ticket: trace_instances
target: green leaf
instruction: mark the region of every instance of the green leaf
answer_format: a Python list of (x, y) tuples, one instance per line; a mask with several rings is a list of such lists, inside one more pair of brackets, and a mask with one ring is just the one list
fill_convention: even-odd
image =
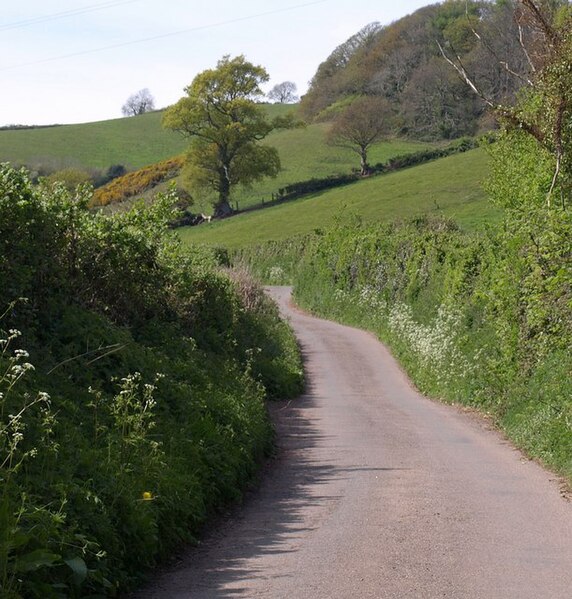
[(64, 561), (70, 568), (73, 572), (73, 576), (72, 579), (75, 586), (80, 586), (84, 582), (87, 577), (88, 571), (87, 566), (85, 562), (82, 558), (78, 557), (74, 557), (69, 559), (64, 559)]
[(30, 539), (30, 536), (21, 530), (16, 530), (12, 536), (10, 541), (13, 548), (17, 548), (22, 547), (28, 543)]
[(55, 565), (60, 561), (61, 557), (44, 549), (37, 549), (17, 559), (15, 566), (15, 572), (29, 572), (34, 571), (42, 567), (51, 567)]

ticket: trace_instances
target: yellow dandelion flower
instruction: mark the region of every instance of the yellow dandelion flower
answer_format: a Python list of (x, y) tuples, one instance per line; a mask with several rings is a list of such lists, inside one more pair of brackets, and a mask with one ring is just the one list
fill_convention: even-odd
[(146, 491), (144, 492), (143, 493), (143, 500), (145, 501), (149, 501), (153, 499), (153, 496), (151, 492), (147, 491)]

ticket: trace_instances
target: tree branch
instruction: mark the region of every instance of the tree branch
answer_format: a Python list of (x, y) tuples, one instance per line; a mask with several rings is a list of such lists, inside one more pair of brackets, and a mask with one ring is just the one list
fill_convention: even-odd
[[(532, 87), (533, 83), (529, 78), (515, 71), (509, 67), (508, 62), (500, 60), (494, 49), (492, 47), (476, 30), (472, 25), (468, 11), (468, 3), (467, 1), (465, 14), (466, 14), (468, 24), (473, 34), (485, 48), (497, 61), (505, 70), (507, 72)], [(527, 59), (530, 61), (527, 53)]]
[(536, 68), (528, 51), (524, 42), (524, 31), (522, 25), (519, 23), (517, 23), (519, 31), (519, 43), (524, 54), (531, 69), (533, 73), (536, 73)]
[(476, 94), (491, 108), (495, 109), (496, 105), (480, 90), (472, 80), (464, 66), (459, 55), (455, 54), (456, 62), (449, 58), (438, 40), (436, 42), (442, 55), (449, 65), (451, 65), (457, 72), (461, 78), (473, 91)]
[(519, 0), (520, 3), (532, 13), (534, 21), (539, 25), (540, 29), (549, 42), (552, 47), (558, 42), (558, 35), (555, 29), (548, 23), (535, 3), (531, 0)]

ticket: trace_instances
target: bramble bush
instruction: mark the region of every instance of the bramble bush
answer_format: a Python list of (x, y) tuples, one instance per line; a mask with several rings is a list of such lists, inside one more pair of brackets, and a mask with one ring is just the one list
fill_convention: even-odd
[(278, 318), (276, 307), (243, 275), (221, 269), (217, 253), (198, 248), (184, 249), (168, 229), (176, 198), (167, 193), (149, 208), (138, 207), (112, 217), (89, 212), (90, 188), (81, 186), (71, 192), (59, 183), (33, 187), (25, 171), (0, 166), (0, 557), (0, 595), (10, 598), (112, 596), (133, 586), (145, 572), (181, 543), (193, 540), (203, 522), (214, 510), (237, 498), (271, 445), (272, 433), (264, 402), (267, 397), (298, 393), (302, 383), (300, 358), (291, 331)]

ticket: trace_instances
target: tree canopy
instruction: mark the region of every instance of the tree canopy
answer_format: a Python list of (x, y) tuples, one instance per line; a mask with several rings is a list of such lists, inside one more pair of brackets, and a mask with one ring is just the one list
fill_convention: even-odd
[(216, 68), (206, 70), (195, 77), (192, 83), (185, 89), (186, 95), (167, 110), (163, 118), (164, 127), (177, 131), (191, 140), (187, 160), (187, 172), (193, 188), (210, 188), (218, 194), (214, 207), (214, 215), (220, 217), (232, 213), (230, 201), (232, 187), (238, 184), (247, 186), (267, 176), (275, 177), (280, 169), (280, 161), (276, 149), (259, 143), (275, 128), (288, 126), (288, 119), (269, 120), (262, 106), (255, 102), (265, 95), (259, 86), (270, 78), (264, 68), (247, 61), (243, 55), (232, 58), (227, 55), (217, 62)]
[(154, 98), (148, 88), (144, 88), (130, 96), (122, 107), (122, 114), (125, 116), (134, 116), (143, 114), (155, 109)]
[(267, 96), (269, 100), (278, 103), (294, 103), (299, 101), (299, 97), (296, 95), (297, 89), (296, 84), (290, 81), (285, 81), (275, 85), (270, 91)]
[[(498, 102), (512, 102), (523, 83), (517, 73), (529, 64), (519, 42), (519, 27), (513, 17), (513, 6), (516, 0), (449, 0), (427, 6), (387, 26), (372, 23), (340, 45), (319, 66), (301, 103), (301, 110), (306, 118), (326, 118), (337, 105), (356, 95), (373, 95), (385, 98), (399, 109), (399, 133), (421, 138), (453, 138), (463, 135), (472, 135), (490, 125), (486, 104), (469, 90), (455, 72), (448, 68), (439, 50), (439, 43), (453, 55), (458, 55), (467, 69), (478, 75), (488, 93)], [(511, 64), (511, 71), (502, 68), (501, 62)], [(499, 60), (491, 59), (490, 49)]]
[(368, 151), (372, 144), (380, 140), (391, 131), (392, 110), (388, 101), (383, 98), (363, 96), (353, 101), (338, 117), (334, 122), (328, 134), (328, 142), (334, 145), (348, 148), (360, 156), (360, 167), (362, 176), (369, 174), (370, 170), (367, 158)]

